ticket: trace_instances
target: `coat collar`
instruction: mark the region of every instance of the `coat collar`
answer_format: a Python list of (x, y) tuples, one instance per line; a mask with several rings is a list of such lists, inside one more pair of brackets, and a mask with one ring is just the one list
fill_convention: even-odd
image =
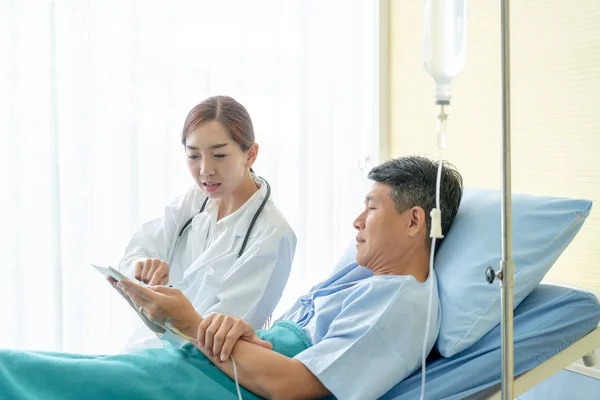
[[(267, 195), (267, 185), (264, 179), (252, 174), (255, 181), (260, 187), (258, 191), (253, 194), (240, 208), (230, 215), (216, 222), (220, 224), (224, 224), (227, 230), (232, 229), (236, 236), (245, 237), (252, 221), (256, 213)], [(213, 200), (209, 200), (207, 204), (205, 212), (210, 213), (216, 220), (217, 205), (217, 201)], [(250, 233), (250, 237), (255, 237), (259, 231), (255, 226)]]

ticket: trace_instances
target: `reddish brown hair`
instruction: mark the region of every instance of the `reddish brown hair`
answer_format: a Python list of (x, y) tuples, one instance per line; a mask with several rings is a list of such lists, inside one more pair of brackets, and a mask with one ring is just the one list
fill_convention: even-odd
[(182, 133), (182, 144), (185, 145), (188, 135), (192, 132), (202, 123), (210, 121), (219, 121), (228, 131), (234, 141), (238, 144), (243, 151), (247, 151), (255, 141), (253, 126), (250, 116), (245, 107), (234, 99), (227, 96), (214, 96), (203, 101), (190, 110), (185, 121)]

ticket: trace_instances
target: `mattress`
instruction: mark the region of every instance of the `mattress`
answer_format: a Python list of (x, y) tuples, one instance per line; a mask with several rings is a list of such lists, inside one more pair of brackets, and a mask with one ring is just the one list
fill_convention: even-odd
[[(558, 286), (541, 284), (514, 310), (514, 372), (515, 376), (530, 370), (565, 349), (597, 327), (600, 320), (600, 305), (596, 296), (588, 292)], [(500, 383), (501, 379), (501, 332), (499, 324), (474, 345), (450, 358), (444, 358), (434, 352), (430, 355), (427, 362), (425, 398), (454, 400), (468, 397)], [(419, 399), (421, 386), (421, 368), (388, 392), (380, 399)]]

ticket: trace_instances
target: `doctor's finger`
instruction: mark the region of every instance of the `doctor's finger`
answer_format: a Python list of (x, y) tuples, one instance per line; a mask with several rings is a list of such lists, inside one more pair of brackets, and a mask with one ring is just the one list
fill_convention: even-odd
[(158, 267), (160, 263), (160, 260), (156, 259), (147, 259), (145, 265), (143, 275), (145, 283), (149, 284), (152, 277)]
[(167, 315), (164, 309), (158, 305), (151, 302), (147, 302), (143, 308), (143, 312), (147, 315), (150, 320), (162, 326), (166, 320)]
[[(212, 350), (215, 356), (220, 356), (225, 344), (229, 345), (228, 340), (230, 343), (233, 339), (233, 342), (237, 341), (237, 337), (232, 339), (232, 337), (235, 333), (231, 336), (229, 335), (233, 327), (233, 320), (224, 318), (226, 319), (220, 319), (218, 324), (218, 328), (214, 336)], [(233, 347), (233, 345), (230, 346)]]
[(209, 327), (212, 323), (216, 315), (212, 313), (203, 318), (198, 327), (197, 335), (197, 339), (200, 345), (204, 347), (205, 345), (206, 332)]
[(220, 352), (220, 360), (224, 361), (228, 360), (233, 350), (233, 348), (237, 342), (243, 336), (245, 332), (243, 328), (242, 328), (237, 324), (232, 323), (232, 327), (228, 331), (224, 343)]
[(257, 345), (267, 349), (272, 350), (273, 348), (272, 343), (268, 341), (266, 341), (260, 338), (256, 332), (253, 332), (249, 338), (244, 338), (242, 339), (246, 341)]
[(127, 302), (133, 306), (131, 300), (127, 294), (118, 286), (118, 281), (116, 281), (113, 277), (109, 276), (106, 277), (108, 278), (106, 278), (108, 282)]
[(129, 288), (119, 283), (117, 286), (117, 290), (120, 290), (120, 293), (124, 294), (126, 296), (133, 302), (138, 305), (142, 305), (142, 303), (150, 302), (142, 296), (141, 295), (136, 289)]
[(150, 303), (145, 299), (140, 296), (136, 293), (132, 291), (125, 289), (124, 292), (126, 296), (130, 299), (130, 304), (132, 307), (138, 311), (140, 307), (144, 308), (144, 309), (148, 307)]
[(165, 285), (169, 282), (169, 278), (168, 275), (164, 276), (158, 283), (158, 285)]
[(131, 298), (120, 288), (115, 284), (113, 286), (116, 291), (131, 304), (132, 302)]
[(152, 259), (147, 259), (144, 263), (143, 269), (142, 272), (142, 281), (147, 284), (149, 281), (153, 273), (154, 269), (154, 264)]
[(214, 354), (212, 351), (213, 347), (214, 337), (219, 327), (217, 322), (216, 324), (214, 320), (213, 319), (213, 323), (209, 326), (207, 328), (205, 332), (204, 342), (204, 346), (207, 351), (208, 351), (210, 356), (213, 356)]
[(206, 316), (203, 319), (200, 323), (198, 327), (197, 334), (197, 340), (201, 346), (205, 346), (205, 337), (207, 328), (210, 326), (213, 320), (217, 314), (213, 313), (211, 313)]
[(180, 289), (172, 287), (161, 286), (157, 286), (152, 288), (155, 292), (171, 297), (177, 297), (184, 296), (182, 291)]
[(132, 306), (134, 309), (142, 314), (151, 321), (162, 326), (166, 320), (166, 314), (164, 310), (161, 306), (154, 303), (132, 292)]
[(154, 270), (152, 274), (148, 280), (148, 285), (153, 286), (158, 285), (162, 277), (162, 275), (159, 268), (158, 270), (158, 268)]
[(144, 263), (143, 261), (140, 261), (136, 263), (134, 275), (135, 279), (139, 280), (140, 282), (142, 279), (142, 274)]
[(123, 297), (131, 307), (137, 310), (138, 307), (134, 304), (131, 298), (123, 291), (117, 287), (115, 285), (115, 288), (121, 297)]
[(131, 298), (133, 294), (134, 295), (146, 301), (154, 303), (162, 303), (165, 296), (159, 293), (154, 291), (149, 287), (145, 287), (137, 284), (129, 280), (123, 279), (116, 285), (124, 290)]
[(149, 285), (154, 286), (154, 285), (158, 285), (166, 279), (168, 282), (168, 268), (167, 270), (166, 264), (162, 263), (158, 265), (158, 266), (154, 271), (150, 279), (149, 280)]

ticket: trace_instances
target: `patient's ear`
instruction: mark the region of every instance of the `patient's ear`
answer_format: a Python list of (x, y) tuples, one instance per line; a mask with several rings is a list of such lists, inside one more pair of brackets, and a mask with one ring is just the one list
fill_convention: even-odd
[(426, 219), (427, 217), (424, 210), (420, 206), (415, 206), (408, 210), (407, 209), (408, 221), (408, 230), (407, 232), (408, 236), (414, 238), (426, 231), (426, 225), (427, 227)]

